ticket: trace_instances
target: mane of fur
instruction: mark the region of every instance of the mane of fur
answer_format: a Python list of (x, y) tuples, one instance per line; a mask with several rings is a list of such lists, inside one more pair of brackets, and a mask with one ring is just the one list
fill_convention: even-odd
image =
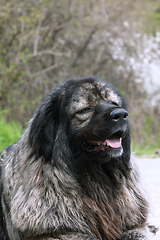
[[(28, 128), (17, 143), (13, 145), (11, 151), (7, 148), (4, 152), (1, 162), (3, 189), (2, 200), (3, 213), (7, 231), (10, 239), (22, 240), (28, 237), (41, 236), (51, 237), (55, 238), (66, 233), (78, 233), (87, 234), (98, 239), (116, 240), (122, 236), (123, 232), (144, 226), (146, 221), (147, 211), (148, 206), (139, 189), (139, 182), (137, 173), (132, 166), (130, 158), (130, 132), (123, 141), (124, 147), (124, 152), (123, 156), (116, 159), (112, 159), (101, 167), (97, 165), (89, 166), (88, 169), (84, 158), (78, 153), (76, 157), (72, 152), (69, 146), (69, 139), (66, 131), (68, 123), (64, 116), (62, 95), (66, 94), (65, 89), (67, 84), (47, 96), (36, 112), (33, 118), (30, 122)], [(61, 113), (58, 111), (61, 107)]]

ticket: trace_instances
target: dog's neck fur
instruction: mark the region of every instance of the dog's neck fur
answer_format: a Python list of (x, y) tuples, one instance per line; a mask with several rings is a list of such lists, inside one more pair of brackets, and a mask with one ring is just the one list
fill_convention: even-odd
[[(92, 214), (92, 219), (96, 219), (96, 223), (90, 220), (89, 224), (92, 230), (95, 234), (98, 239), (105, 239), (107, 235), (107, 239), (116, 239), (121, 237), (123, 231), (129, 230), (135, 228), (139, 226), (143, 226), (146, 220), (147, 210), (147, 205), (146, 201), (142, 198), (138, 187), (133, 186), (133, 178), (137, 178), (136, 172), (131, 175), (129, 170), (127, 178), (124, 176), (117, 165), (113, 163), (114, 168), (118, 168), (113, 171), (110, 168), (110, 174), (107, 174), (103, 168), (103, 167), (92, 168), (88, 173), (84, 172), (83, 177), (79, 178), (84, 180), (79, 183), (82, 187), (83, 193), (83, 200), (85, 205), (89, 210)], [(142, 212), (138, 217), (136, 212)], [(123, 210), (121, 207), (121, 210), (119, 206), (123, 207)], [(123, 217), (121, 214), (123, 211)], [(112, 164), (109, 163), (111, 167)]]

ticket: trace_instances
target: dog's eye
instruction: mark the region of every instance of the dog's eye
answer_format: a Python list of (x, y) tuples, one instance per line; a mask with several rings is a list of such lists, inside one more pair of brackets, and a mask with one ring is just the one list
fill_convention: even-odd
[(113, 102), (109, 100), (108, 103), (116, 106), (120, 106), (115, 102)]
[(94, 107), (87, 107), (77, 112), (78, 114), (82, 114), (92, 112)]

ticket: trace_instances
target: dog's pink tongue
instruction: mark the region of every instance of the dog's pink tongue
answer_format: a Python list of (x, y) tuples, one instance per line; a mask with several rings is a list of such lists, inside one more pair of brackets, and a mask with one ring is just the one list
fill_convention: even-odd
[(119, 148), (121, 145), (121, 138), (119, 139), (108, 139), (104, 141), (112, 148)]

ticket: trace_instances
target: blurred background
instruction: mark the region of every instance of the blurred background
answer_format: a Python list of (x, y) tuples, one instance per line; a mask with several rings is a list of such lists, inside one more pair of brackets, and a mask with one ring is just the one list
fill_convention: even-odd
[(58, 84), (69, 78), (81, 76), (97, 76), (113, 84), (124, 96), (127, 99), (132, 133), (132, 150), (139, 154), (155, 154), (160, 155), (160, 0), (154, 0), (79, 0), (75, 1), (69, 0), (26, 0), (28, 1), (15, 0), (9, 1), (1, 0), (0, 7), (0, 150), (17, 140), (25, 128), (35, 109), (39, 104), (42, 98)]

